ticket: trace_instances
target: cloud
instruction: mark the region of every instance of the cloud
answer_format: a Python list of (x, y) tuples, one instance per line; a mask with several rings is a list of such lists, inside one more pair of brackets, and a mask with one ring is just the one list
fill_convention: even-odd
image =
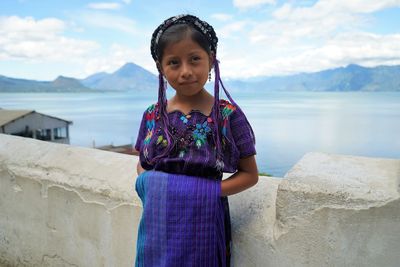
[(289, 4), (285, 4), (273, 13), (274, 19), (258, 23), (251, 31), (250, 37), (253, 42), (284, 44), (289, 44), (293, 45), (298, 40), (302, 41), (314, 38), (327, 38), (339, 32), (353, 30), (363, 27), (368, 21), (365, 17), (360, 15), (355, 12), (351, 12), (347, 9), (343, 9), (333, 5), (327, 4), (322, 0), (311, 7), (294, 7)]
[(0, 30), (2, 34), (13, 32), (19, 33), (30, 34), (34, 35), (38, 33), (41, 34), (47, 31), (51, 34), (55, 34), (61, 32), (65, 29), (65, 25), (63, 21), (56, 18), (47, 18), (39, 20), (35, 20), (34, 18), (30, 17), (21, 18), (16, 16), (4, 17), (0, 17)]
[(233, 5), (238, 8), (244, 10), (244, 9), (248, 9), (258, 7), (265, 4), (274, 4), (277, 2), (274, 0), (233, 0)]
[(333, 2), (328, 0), (324, 0), (317, 3), (316, 8), (322, 10), (331, 10), (352, 12), (359, 13), (370, 13), (378, 11), (384, 9), (394, 7), (400, 7), (400, 0), (383, 0), (379, 1), (371, 0), (356, 0), (350, 1), (340, 0)]
[(332, 1), (328, 0), (320, 0), (313, 5), (309, 7), (295, 7), (292, 5), (287, 3), (282, 6), (274, 12), (274, 18), (282, 20), (282, 19), (289, 20), (302, 20), (300, 19), (312, 20), (326, 18), (340, 14), (353, 14), (355, 15), (365, 13), (363, 14), (375, 12), (380, 10), (392, 7), (400, 7), (400, 0), (384, 0), (380, 1), (368, 0), (355, 0), (351, 1), (341, 0)]
[(101, 10), (117, 10), (121, 8), (121, 5), (119, 3), (109, 2), (97, 2), (95, 3), (90, 3), (88, 4), (88, 8), (92, 9)]
[[(237, 39), (243, 36), (243, 35), (247, 29), (246, 27), (250, 25), (251, 23), (252, 22), (241, 20), (243, 21), (236, 21), (228, 24), (218, 29), (218, 36), (222, 37), (223, 38)], [(242, 34), (237, 34), (240, 33)]]
[(12, 16), (10, 17), (0, 17), (0, 59), (5, 60), (21, 60), (46, 61), (69, 60), (80, 59), (92, 51), (98, 48), (98, 44), (96, 42), (70, 38), (66, 37), (62, 35), (66, 28), (65, 23), (61, 20), (54, 18), (48, 18), (37, 20), (31, 17), (23, 17)]
[[(370, 0), (302, 1), (289, 1), (285, 4), (271, 1), (234, 1), (235, 6), (248, 12), (226, 13), (215, 13), (210, 16), (218, 25), (216, 29), (219, 39), (218, 57), (221, 61), (222, 78), (243, 78), (259, 76), (290, 74), (315, 71), (342, 66), (352, 63), (368, 66), (400, 64), (400, 33), (398, 29), (385, 29), (386, 35), (368, 32), (369, 28), (378, 29), (373, 24), (375, 20), (382, 19), (371, 15), (375, 12), (400, 6), (400, 0), (390, 0), (374, 1)], [(152, 32), (146, 32), (146, 22), (139, 28), (136, 20), (103, 10), (85, 10), (81, 12), (75, 12), (68, 23), (56, 18), (37, 19), (30, 17), (0, 17), (0, 60), (6, 61), (33, 62), (55, 66), (56, 62), (69, 67), (68, 71), (82, 75), (88, 75), (101, 71), (113, 72), (127, 62), (133, 62), (157, 73), (149, 53), (148, 42)], [(97, 37), (96, 30), (110, 30), (109, 36), (121, 36), (121, 32), (131, 35), (122, 35), (125, 40), (131, 38), (132, 42), (126, 41), (127, 46), (115, 43), (109, 47), (101, 47), (100, 43), (66, 35), (72, 32), (75, 36), (90, 28)], [(266, 10), (248, 9), (269, 4), (277, 5)], [(131, 0), (118, 0), (119, 5), (129, 4)]]
[[(224, 77), (244, 78), (260, 76), (267, 76), (295, 74), (301, 72), (314, 72), (322, 70), (341, 66), (345, 66), (353, 63), (365, 66), (390, 65), (395, 65), (400, 64), (400, 34), (395, 34), (381, 35), (364, 32), (358, 33), (344, 33), (338, 34), (331, 38), (320, 44), (307, 44), (296, 46), (272, 46), (248, 45), (232, 47), (231, 45), (227, 50), (224, 45), (225, 53), (220, 53)], [(246, 53), (246, 51), (252, 51), (252, 53)]]
[[(74, 22), (68, 24), (58, 18), (51, 18), (37, 19), (30, 17), (21, 17), (13, 16), (11, 17), (0, 17), (0, 60), (14, 62), (18, 61), (25, 65), (31, 63), (31, 65), (49, 66), (62, 65), (63, 71), (63, 75), (83, 78), (94, 73), (101, 71), (113, 72), (127, 62), (133, 62), (156, 73), (156, 69), (151, 58), (147, 41), (150, 37), (146, 38), (145, 45), (140, 46), (141, 38), (135, 42), (135, 47), (127, 47), (115, 43), (108, 48), (102, 47), (96, 42), (67, 37), (65, 34), (71, 27), (76, 32), (75, 28), (79, 26)], [(37, 79), (48, 79), (58, 75), (56, 70), (49, 70), (41, 77), (34, 77)], [(126, 31), (133, 32), (133, 21), (127, 20), (125, 24), (132, 28)], [(117, 16), (102, 16), (102, 19), (114, 18)], [(151, 33), (142, 32), (143, 35), (150, 35)], [(122, 23), (123, 19), (118, 21)]]
[[(383, 36), (369, 33), (359, 33), (355, 34), (341, 34), (330, 40), (322, 46), (307, 50), (296, 56), (292, 57), (283, 57), (270, 62), (270, 66), (277, 66), (281, 71), (283, 70), (288, 73), (296, 73), (300, 69), (303, 71), (309, 72), (341, 66), (345, 66), (351, 63), (354, 63), (366, 66), (387, 65), (400, 64), (400, 47), (397, 45), (400, 41), (400, 34), (384, 35)], [(268, 68), (266, 64), (261, 68)]]
[(310, 52), (310, 56), (325, 59), (330, 62), (331, 65), (342, 66), (351, 63), (358, 63), (365, 66), (386, 65), (400, 64), (400, 48), (398, 45), (400, 42), (400, 34), (395, 34), (381, 35), (361, 32), (359, 33), (349, 33), (339, 34), (322, 46)]
[(156, 74), (157, 72), (155, 65), (151, 58), (148, 45), (147, 45), (134, 49), (119, 44), (114, 43), (110, 47), (107, 52), (98, 57), (93, 57), (86, 62), (84, 71), (86, 74), (86, 76), (91, 75), (98, 72), (106, 72), (110, 73), (115, 71), (128, 62), (133, 62), (152, 72)]
[(375, 12), (387, 8), (400, 6), (400, 0), (384, 0), (380, 1), (366, 0), (357, 0), (351, 1), (339, 0), (335, 1), (325, 0), (320, 0), (313, 5), (308, 7), (296, 7), (290, 4), (284, 4), (273, 12), (273, 19), (265, 21), (259, 23), (252, 29), (250, 38), (255, 42), (285, 44), (294, 44), (297, 40), (304, 39), (309, 40), (312, 38), (328, 38), (340, 32), (358, 31), (370, 23), (369, 13)]
[(225, 21), (223, 22), (231, 20), (233, 17), (233, 15), (222, 13), (215, 13), (217, 14), (213, 14), (212, 13), (211, 18), (213, 18), (220, 21)]
[(80, 21), (86, 24), (97, 27), (102, 28), (110, 29), (120, 31), (131, 34), (136, 34), (139, 32), (136, 28), (136, 22), (130, 18), (122, 16), (109, 14), (101, 12), (83, 12), (75, 18)]
[(362, 0), (347, 1), (341, 0), (333, 1), (321, 0), (310, 6), (296, 6), (289, 4), (284, 4), (275, 10), (268, 19), (238, 20), (230, 22), (216, 30), (221, 37), (218, 52), (222, 63), (221, 67), (224, 77), (237, 78), (291, 74), (302, 72), (310, 72), (347, 65), (353, 63), (365, 66), (387, 65), (400, 64), (400, 38), (398, 33), (384, 35), (371, 33), (365, 30), (370, 26), (372, 19), (370, 13), (393, 7), (400, 6), (400, 0), (386, 0), (380, 1)]
[(127, 5), (131, 3), (131, 0), (122, 0), (123, 3), (127, 4)]

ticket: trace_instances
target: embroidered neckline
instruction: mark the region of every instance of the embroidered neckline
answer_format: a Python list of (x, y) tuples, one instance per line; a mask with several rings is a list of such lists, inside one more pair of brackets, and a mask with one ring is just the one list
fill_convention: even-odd
[[(199, 110), (193, 109), (187, 114), (177, 109), (169, 112), (166, 114), (181, 113), (180, 120), (185, 125), (183, 130), (170, 126), (170, 130), (176, 147), (175, 148), (181, 158), (185, 156), (189, 147), (193, 144), (199, 149), (203, 147), (207, 143), (207, 139), (211, 138), (212, 132), (210, 125), (214, 123), (211, 117), (214, 108), (214, 104), (210, 114), (211, 115), (207, 116)], [(147, 146), (154, 135), (156, 135), (155, 145), (165, 147), (168, 145), (167, 141), (161, 132), (161, 127), (156, 130), (155, 120), (159, 120), (158, 109), (158, 104), (153, 104), (148, 108), (146, 116), (146, 123), (147, 133), (144, 142), (145, 146), (144, 151), (144, 155), (147, 161), (148, 159), (148, 151)], [(225, 137), (226, 139), (228, 118), (236, 108), (228, 100), (221, 99), (219, 104), (222, 122), (222, 145), (225, 146)], [(205, 118), (203, 122), (199, 123), (188, 122), (193, 113), (201, 114)]]
[(203, 112), (197, 109), (193, 109), (187, 113), (185, 113), (182, 111), (178, 109), (175, 109), (169, 112), (166, 112), (169, 114), (180, 113), (181, 115), (186, 117), (193, 114), (193, 113), (197, 113), (203, 115), (205, 117), (209, 117), (211, 116), (214, 109), (214, 104), (209, 115), (204, 114)]
[[(205, 117), (211, 117), (213, 112), (215, 108), (215, 105), (213, 104), (211, 111), (209, 115), (204, 114), (203, 112), (197, 109), (193, 109), (186, 113), (178, 109), (175, 109), (168, 112), (166, 113), (169, 114), (179, 113), (183, 116), (188, 117), (186, 116), (190, 116), (194, 113), (197, 113), (202, 115)], [(220, 109), (221, 108), (228, 108), (228, 110), (235, 110), (235, 107), (228, 101), (224, 99), (220, 99), (219, 102)], [(228, 116), (223, 116), (226, 117)], [(222, 112), (222, 109), (221, 110)]]
[[(204, 114), (201, 110), (197, 109), (192, 109), (187, 113), (184, 112), (178, 109), (174, 109), (166, 113), (168, 114), (179, 113), (184, 116), (192, 115), (193, 113), (197, 113), (203, 115), (205, 117), (211, 117), (215, 108), (215, 104), (213, 104), (210, 111), (209, 115)], [(219, 105), (221, 105), (221, 100), (223, 99), (220, 99)], [(168, 99), (167, 101), (167, 106), (168, 104)]]

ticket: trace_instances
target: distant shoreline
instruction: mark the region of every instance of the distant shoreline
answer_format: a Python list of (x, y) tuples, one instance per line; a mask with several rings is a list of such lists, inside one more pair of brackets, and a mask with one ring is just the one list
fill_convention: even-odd
[[(398, 78), (400, 71), (400, 65), (386, 66), (365, 67), (355, 64), (351, 64), (345, 67), (341, 67), (314, 72), (293, 74), (285, 76), (260, 76), (256, 78), (246, 79), (223, 79), (226, 87), (233, 91), (239, 90), (250, 92), (268, 91), (287, 92), (390, 92), (400, 92), (400, 81)], [(43, 92), (56, 93), (107, 92), (141, 92), (158, 89), (158, 80), (156, 75), (133, 63), (127, 63), (116, 71), (112, 73), (96, 73), (84, 79), (79, 79), (61, 76), (52, 81), (41, 81), (13, 78), (0, 75), (0, 92), (15, 93), (19, 92), (24, 93), (45, 93)], [(206, 87), (213, 86), (210, 82)]]

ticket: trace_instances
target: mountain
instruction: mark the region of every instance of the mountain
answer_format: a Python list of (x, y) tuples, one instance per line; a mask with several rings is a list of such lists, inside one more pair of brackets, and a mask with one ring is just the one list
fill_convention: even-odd
[(115, 72), (110, 74), (104, 72), (96, 73), (82, 80), (60, 76), (53, 81), (40, 81), (10, 78), (5, 76), (0, 76), (0, 92), (93, 92), (116, 91), (134, 91), (150, 90), (148, 89), (155, 90), (158, 88), (158, 79), (155, 75), (141, 67), (133, 63), (127, 63)]
[[(275, 91), (390, 91), (395, 91), (400, 92), (400, 65), (396, 66), (380, 66), (369, 68), (351, 64), (346, 67), (342, 67), (313, 73), (304, 73), (287, 76), (259, 77), (251, 80), (229, 80), (224, 83), (228, 89), (233, 91), (237, 90), (251, 92), (255, 92), (260, 90)], [(136, 91), (157, 90), (158, 86), (158, 79), (156, 75), (133, 63), (127, 63), (115, 72), (111, 73), (100, 72), (81, 80), (60, 76), (53, 81), (48, 82), (9, 78), (0, 75), (0, 92), (89, 92), (112, 91), (124, 92), (127, 91)], [(208, 82), (206, 88), (210, 88), (214, 85)]]
[(83, 84), (83, 81), (85, 81), (85, 83), (89, 85), (92, 84), (98, 83), (99, 81), (100, 80), (107, 76), (108, 74), (105, 72), (101, 72), (97, 73), (96, 73), (92, 75), (91, 75), (83, 80), (81, 80)]
[(0, 92), (91, 92), (96, 91), (82, 85), (80, 81), (76, 79), (62, 76), (60, 76), (53, 81), (38, 81), (32, 80), (11, 78), (4, 76), (0, 76)]
[(128, 91), (137, 90), (141, 91), (148, 90), (156, 90), (158, 87), (158, 79), (155, 75), (141, 67), (133, 63), (127, 63), (119, 69), (113, 73), (109, 74), (104, 72), (95, 74), (81, 80), (82, 84), (88, 87), (95, 89), (109, 90), (116, 91)]
[(258, 79), (255, 82), (231, 81), (226, 84), (234, 89), (260, 90), (283, 91), (400, 91), (400, 66), (380, 66), (369, 68), (351, 64), (346, 67), (342, 67), (313, 73), (305, 73), (287, 76), (266, 77), (262, 79)]

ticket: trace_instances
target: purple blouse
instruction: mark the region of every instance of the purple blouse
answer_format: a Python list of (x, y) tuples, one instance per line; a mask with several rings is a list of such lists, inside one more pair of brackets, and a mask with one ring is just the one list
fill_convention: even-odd
[[(158, 112), (158, 105), (153, 104), (144, 112), (139, 131), (135, 149), (140, 152), (140, 162), (143, 168), (147, 170), (153, 169), (170, 173), (174, 173), (199, 176), (212, 177), (219, 175), (216, 166), (216, 157), (214, 139), (212, 130), (215, 125), (211, 118), (197, 110), (193, 110), (187, 115), (178, 110), (167, 113), (170, 125), (170, 130), (172, 135), (173, 147), (169, 154), (152, 163), (152, 159), (163, 152), (167, 144), (166, 136), (163, 130), (160, 126), (160, 118)], [(225, 100), (220, 100), (221, 119), (220, 123), (221, 141), (223, 152), (224, 172), (232, 173), (236, 172), (239, 159), (247, 157), (256, 154), (254, 136), (243, 112)]]

